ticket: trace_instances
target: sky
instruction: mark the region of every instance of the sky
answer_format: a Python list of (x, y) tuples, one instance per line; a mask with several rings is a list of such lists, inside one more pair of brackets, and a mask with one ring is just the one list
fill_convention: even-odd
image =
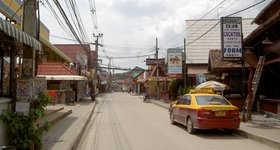
[[(87, 36), (87, 42), (92, 43), (97, 39), (92, 34), (102, 33), (104, 37), (98, 38), (103, 47), (99, 47), (98, 56), (102, 61), (101, 66), (108, 66), (110, 57), (113, 67), (129, 68), (132, 69), (136, 66), (146, 69), (145, 59), (149, 57), (154, 58), (156, 50), (156, 37), (158, 40), (159, 54), (159, 58), (165, 58), (167, 48), (182, 47), (186, 32), (186, 27), (185, 20), (195, 19), (199, 19), (219, 4), (223, 3), (202, 19), (218, 19), (225, 16), (252, 5), (263, 0), (175, 0), (95, 0), (95, 19), (92, 16), (89, 5), (89, 0), (76, 0), (77, 7)], [(66, 33), (58, 23), (57, 19), (51, 14), (49, 6), (45, 3), (40, 3), (40, 20), (50, 29), (50, 41), (54, 44), (77, 43), (73, 41), (63, 39), (74, 39)], [(266, 1), (254, 7), (234, 16), (246, 18), (254, 18), (271, 0)], [(63, 9), (67, 12), (67, 6), (60, 0)], [(55, 10), (56, 6), (50, 1), (49, 2)], [(96, 32), (96, 23), (98, 29)], [(94, 51), (94, 46), (91, 47)]]

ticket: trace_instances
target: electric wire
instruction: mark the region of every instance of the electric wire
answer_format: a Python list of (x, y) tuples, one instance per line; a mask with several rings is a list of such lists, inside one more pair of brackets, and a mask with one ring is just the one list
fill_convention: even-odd
[(189, 27), (185, 29), (170, 40), (168, 42), (167, 41), (165, 45), (168, 45), (166, 44), (174, 40), (180, 36), (180, 35), (184, 33), (190, 28), (200, 21), (205, 17), (211, 13), (218, 7), (226, 1), (227, 0), (224, 0), (218, 4), (213, 8), (205, 14), (195, 22), (189, 26)]
[[(49, 2), (50, 1), (46, 0), (44, 4), (43, 2), (43, 5), (54, 17), (57, 21), (60, 27), (61, 27), (65, 34), (66, 34), (70, 37), (74, 38), (75, 37), (71, 34), (70, 33), (70, 32), (66, 26), (63, 22), (58, 15), (55, 10)], [(45, 4), (48, 6), (47, 8), (45, 5)]]
[[(208, 33), (220, 23), (220, 20), (209, 29), (197, 38), (185, 45), (187, 46), (191, 44), (192, 44), (200, 39)], [(225, 17), (229, 17), (231, 16), (247, 10), (256, 6), (266, 1), (267, 0), (263, 0), (259, 2), (258, 2), (243, 9), (230, 14)]]
[(79, 37), (76, 32), (72, 25), (63, 9), (60, 4), (58, 0), (53, 0), (61, 14), (69, 28), (72, 34), (73, 34), (75, 38), (81, 46), (82, 46), (86, 53), (88, 53), (88, 51), (84, 46), (84, 44)]
[(105, 57), (107, 56), (99, 56), (105, 58), (118, 59), (127, 59), (138, 58), (150, 56), (154, 55), (156, 54), (148, 54), (144, 55), (132, 56), (123, 56), (117, 57), (109, 56)]

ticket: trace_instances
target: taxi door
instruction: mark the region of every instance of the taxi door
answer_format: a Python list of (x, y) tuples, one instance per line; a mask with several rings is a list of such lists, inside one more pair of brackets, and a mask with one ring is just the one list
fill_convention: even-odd
[(187, 96), (185, 95), (183, 96), (182, 97), (178, 102), (179, 102), (179, 103), (177, 107), (178, 109), (178, 122), (182, 123), (183, 124), (185, 123), (185, 119), (188, 112), (187, 109), (187, 104), (186, 106), (187, 102)]
[(180, 116), (179, 114), (180, 114), (179, 108), (181, 104), (181, 99), (180, 99), (175, 103), (174, 103), (172, 107), (172, 111), (174, 116), (174, 121), (175, 119), (178, 123), (180, 119), (179, 120)]

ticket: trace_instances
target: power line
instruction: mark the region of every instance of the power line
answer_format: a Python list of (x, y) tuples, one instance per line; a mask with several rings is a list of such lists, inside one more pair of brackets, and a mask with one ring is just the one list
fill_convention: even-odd
[(71, 41), (75, 41), (77, 40), (73, 39), (62, 37), (55, 35), (50, 34), (52, 35), (49, 36), (53, 37), (65, 40)]
[(86, 47), (85, 49), (81, 40), (74, 29), (66, 14), (60, 4), (58, 0), (53, 0), (61, 14), (69, 28), (72, 33), (78, 42), (82, 46), (86, 53), (88, 53), (88, 51), (86, 49)]
[[(209, 11), (199, 19), (188, 27), (189, 28), (185, 29), (170, 40), (167, 42), (166, 43), (168, 43), (174, 40), (180, 36), (182, 34), (186, 32), (184, 31), (186, 31), (194, 25), (200, 21), (205, 17), (215, 10), (215, 9), (225, 2), (227, 0), (224, 0), (221, 2)], [(164, 44), (166, 45), (168, 44)]]
[[(56, 19), (60, 27), (61, 27), (65, 34), (69, 34), (67, 35), (74, 38), (72, 34), (70, 32), (66, 26), (60, 18), (54, 9), (53, 6), (52, 7), (48, 0), (46, 0), (44, 4), (43, 2), (43, 5)], [(45, 6), (46, 3), (48, 7)], [(61, 38), (60, 36), (59, 38)]]
[[(256, 6), (266, 1), (267, 0), (263, 0), (250, 6), (238, 11), (228, 15), (225, 17), (230, 17), (231, 16), (247, 10)], [(215, 24), (208, 30), (200, 36), (187, 44), (187, 46), (195, 42), (200, 39), (208, 33), (220, 23), (220, 20)]]
[(77, 5), (73, 0), (65, 0), (65, 3), (68, 10), (69, 14), (76, 29), (76, 31), (77, 31), (82, 42), (85, 43), (86, 40), (87, 42), (87, 38), (84, 26), (79, 13)]
[(134, 58), (138, 58), (150, 56), (154, 55), (156, 54), (146, 54), (148, 55), (143, 55), (129, 56), (118, 57), (106, 56), (98, 56), (101, 57), (105, 58), (118, 59), (128, 59), (132, 58), (130, 59)]
[(96, 5), (95, 0), (87, 0), (89, 1), (89, 5), (91, 14), (92, 21), (96, 32), (99, 33), (100, 33), (100, 31), (98, 25), (97, 18), (96, 9)]

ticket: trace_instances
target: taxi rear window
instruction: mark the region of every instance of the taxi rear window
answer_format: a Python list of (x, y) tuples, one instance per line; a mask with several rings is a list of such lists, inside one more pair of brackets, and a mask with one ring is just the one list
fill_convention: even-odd
[(196, 98), (197, 104), (200, 105), (229, 105), (231, 104), (227, 101), (221, 96), (195, 96)]

